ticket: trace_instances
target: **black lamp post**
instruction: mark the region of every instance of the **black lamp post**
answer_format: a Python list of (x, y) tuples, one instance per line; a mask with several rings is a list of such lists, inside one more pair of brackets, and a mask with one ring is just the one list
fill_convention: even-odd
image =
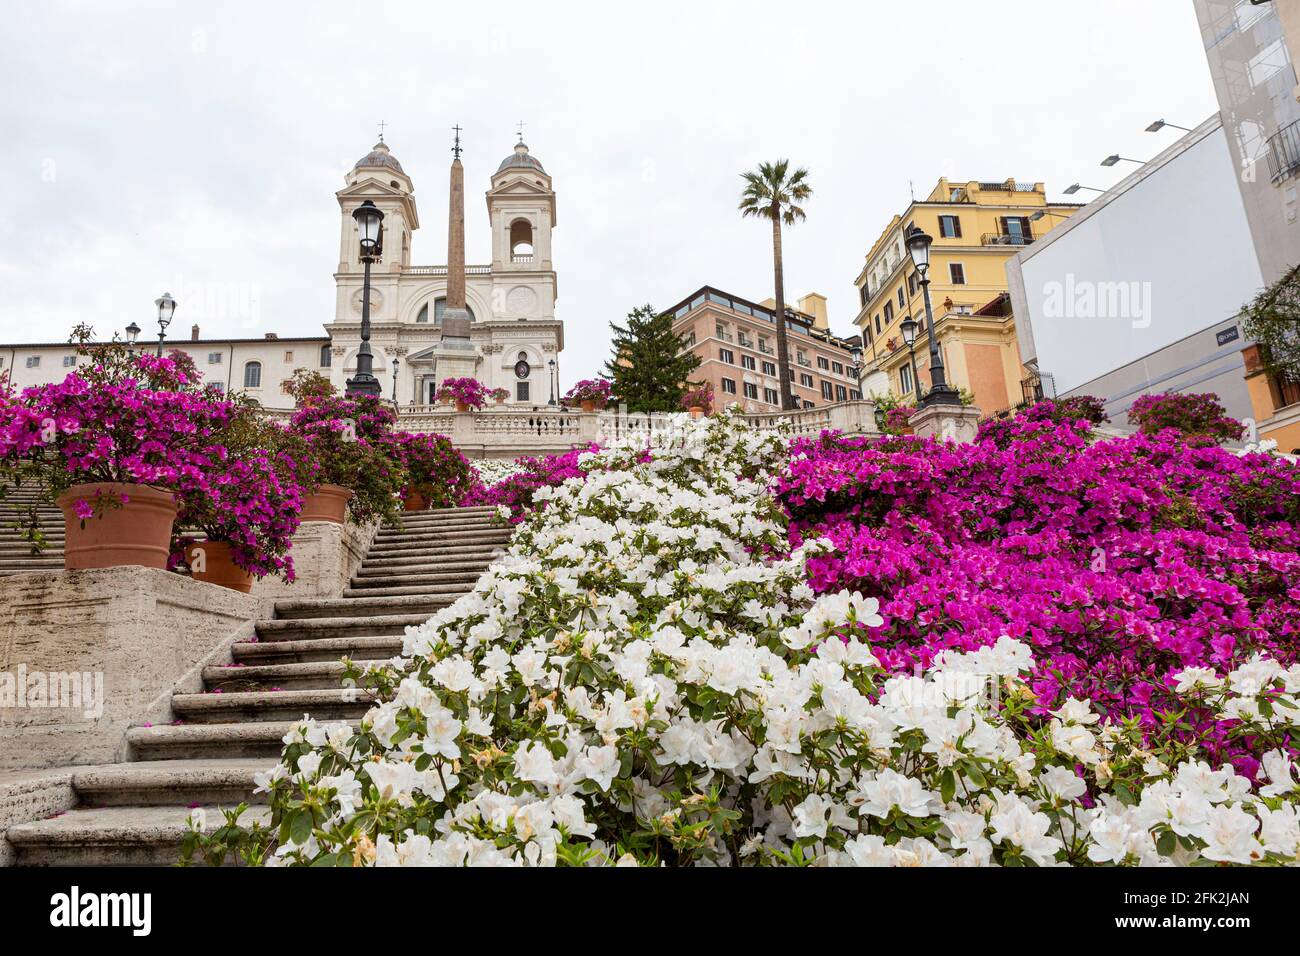
[(157, 357), (163, 357), (163, 342), (165, 338), (165, 332), (172, 319), (177, 303), (169, 293), (165, 292), (155, 302), (158, 309), (159, 340), (157, 350)]
[(356, 375), (346, 382), (346, 394), (359, 394), (377, 397), (382, 393), (381, 385), (373, 373), (373, 358), (370, 345), (371, 330), (370, 315), (370, 278), (371, 264), (380, 252), (380, 238), (383, 213), (370, 200), (366, 200), (354, 211), (353, 216), (357, 223), (360, 237), (361, 254), (364, 266), (361, 332), (361, 343), (358, 351)]
[[(854, 391), (860, 395), (861, 389), (861, 379), (860, 377), (863, 366), (863, 352), (860, 347), (856, 346), (851, 349), (850, 355), (851, 357), (851, 370), (853, 374), (854, 384)], [(849, 398), (854, 401), (852, 393)]]
[(944, 364), (934, 330), (934, 322), (929, 291), (930, 281), (928, 277), (930, 247), (933, 239), (919, 228), (915, 228), (907, 238), (907, 245), (915, 267), (920, 277), (926, 315), (926, 329), (931, 361), (931, 387), (920, 403), (923, 408), (937, 405), (961, 405), (958, 392), (946, 383)]
[(918, 323), (910, 315), (900, 324), (900, 330), (909, 352), (909, 359), (914, 388), (918, 403), (921, 399), (920, 385), (915, 362), (915, 345)]
[(554, 359), (548, 360), (548, 377), (550, 385), (550, 398), (548, 404), (553, 407), (557, 404), (556, 397), (556, 384), (555, 380), (556, 370), (556, 363)]
[(134, 348), (141, 330), (137, 324), (133, 321), (125, 330), (127, 344), (129, 353), (134, 355)]
[(397, 404), (397, 380), (399, 365), (399, 359), (395, 356), (392, 362), (393, 377), (392, 398), (395, 408)]

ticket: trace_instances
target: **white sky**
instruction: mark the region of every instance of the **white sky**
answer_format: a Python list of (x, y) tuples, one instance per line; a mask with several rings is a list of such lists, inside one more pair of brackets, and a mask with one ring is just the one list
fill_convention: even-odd
[(447, 171), (452, 124), (465, 127), (469, 263), (491, 258), (483, 193), (523, 119), (526, 141), (554, 179), (558, 200), (555, 258), (567, 347), (561, 359), (564, 384), (596, 372), (608, 355), (609, 323), (645, 301), (665, 309), (706, 283), (758, 301), (772, 294), (770, 228), (736, 214), (741, 170), (781, 156), (808, 167), (814, 190), (806, 222), (786, 237), (787, 298), (816, 290), (828, 296), (833, 329), (850, 334), (862, 257), (892, 215), (939, 178), (1045, 181), (1053, 199), (1072, 181), (1106, 188), (1131, 170), (1097, 165), (1108, 152), (1147, 159), (1179, 134), (1142, 131), (1155, 118), (1193, 127), (1217, 108), (1190, 0), (927, 0), (918, 3), (664, 1), (653, 5), (582, 2), (252, 3), (197, 4), (0, 2), (6, 35), (0, 66), (0, 341), (60, 341), (82, 319), (104, 336), (134, 320), (153, 334), (155, 297), (166, 288), (180, 300), (174, 333), (199, 323), (205, 337), (316, 334), (333, 316), (339, 213), (333, 194), (386, 120), (386, 140), (414, 182), (423, 226), (414, 238), (414, 263), (445, 263)]

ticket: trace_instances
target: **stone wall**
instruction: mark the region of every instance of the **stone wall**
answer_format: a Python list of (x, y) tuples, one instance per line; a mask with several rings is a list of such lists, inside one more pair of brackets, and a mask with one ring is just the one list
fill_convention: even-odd
[(125, 733), (134, 725), (171, 722), (170, 700), (174, 691), (200, 691), (202, 666), (226, 661), (230, 644), (253, 633), (255, 619), (270, 615), (271, 603), (266, 597), (247, 595), (165, 571), (135, 566), (86, 571), (27, 572), (0, 578), (0, 770), (108, 763), (126, 758)]

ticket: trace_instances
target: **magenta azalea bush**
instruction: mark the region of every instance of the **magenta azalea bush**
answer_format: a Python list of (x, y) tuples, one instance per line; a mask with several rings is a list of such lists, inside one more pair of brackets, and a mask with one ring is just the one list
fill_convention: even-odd
[(585, 477), (585, 472), (578, 466), (581, 455), (597, 451), (600, 446), (593, 444), (587, 447), (578, 448), (559, 454), (536, 457), (522, 457), (516, 460), (514, 473), (489, 485), (477, 480), (460, 501), (461, 506), (494, 506), (507, 509), (511, 523), (521, 523), (533, 507), (535, 494), (540, 488), (557, 486), (572, 478)]
[(479, 409), (483, 407), (489, 394), (487, 387), (476, 379), (467, 377), (445, 379), (440, 385), (435, 394), (435, 399), (440, 402), (454, 402), (461, 403), (473, 409)]
[(612, 399), (612, 387), (610, 382), (603, 379), (597, 378), (582, 380), (576, 383), (562, 398), (563, 403), (570, 406), (590, 402), (598, 409), (606, 407)]
[(450, 439), (443, 435), (396, 432), (389, 445), (405, 472), (405, 483), (402, 489), (403, 497), (418, 492), (435, 508), (455, 506), (474, 486), (473, 470), (463, 454), (453, 446)]
[(350, 489), (354, 493), (348, 504), (348, 514), (359, 523), (365, 523), (379, 517), (396, 521), (399, 515), (397, 499), (406, 481), (405, 470), (393, 445), (396, 414), (377, 398), (362, 395), (344, 396), (325, 394), (313, 396), (293, 415), (289, 430), (302, 439), (318, 466), (318, 484), (331, 484)]
[(1166, 429), (1172, 429), (1182, 434), (1188, 442), (1215, 444), (1227, 441), (1239, 441), (1246, 430), (1241, 422), (1228, 416), (1216, 395), (1211, 393), (1187, 394), (1169, 392), (1164, 394), (1144, 395), (1134, 401), (1128, 413), (1129, 421), (1145, 434), (1157, 434)]
[(844, 438), (832, 434), (797, 441), (776, 490), (790, 514), (793, 541), (828, 538), (834, 551), (809, 559), (810, 583), (818, 593), (855, 589), (880, 598), (883, 623), (870, 638), (873, 651), (890, 671), (926, 667), (941, 651), (988, 648), (1005, 635), (1031, 645), (1036, 661), (1031, 683), (1040, 714), (1072, 697), (1091, 700), (1106, 716), (1131, 718), (1149, 732), (1173, 726), (1187, 739), (1205, 737), (1207, 751), (1253, 775), (1256, 766), (1252, 746), (1211, 713), (1186, 706), (1173, 691), (1176, 673), (1199, 667), (1223, 674), (1261, 654), (1292, 663), (1300, 637), (1300, 470), (1288, 461), (1257, 453), (1239, 457), (1223, 449), (1188, 443), (1171, 431), (1095, 441), (1088, 418), (1067, 418), (1048, 401), (1007, 422), (990, 423), (972, 445), (941, 444), (930, 440)]

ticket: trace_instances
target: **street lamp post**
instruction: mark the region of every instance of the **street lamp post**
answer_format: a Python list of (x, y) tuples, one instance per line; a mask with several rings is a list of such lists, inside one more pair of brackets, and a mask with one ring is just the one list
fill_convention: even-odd
[(914, 228), (907, 240), (907, 246), (915, 267), (920, 276), (926, 316), (926, 329), (931, 361), (931, 388), (920, 401), (922, 408), (938, 405), (961, 405), (958, 392), (946, 383), (943, 359), (934, 330), (934, 321), (929, 290), (930, 281), (928, 277), (930, 247), (933, 239), (920, 228)]
[(548, 361), (548, 379), (550, 386), (550, 396), (548, 404), (553, 407), (557, 404), (556, 397), (556, 384), (555, 380), (556, 370), (556, 361), (552, 359)]
[(361, 343), (358, 351), (356, 374), (346, 382), (346, 394), (358, 394), (379, 397), (382, 391), (380, 383), (373, 373), (373, 357), (370, 344), (371, 333), (370, 310), (370, 282), (371, 264), (380, 252), (380, 238), (383, 213), (370, 200), (366, 200), (354, 211), (353, 216), (358, 225), (362, 258), (364, 265), (361, 329), (360, 333)]
[(177, 304), (170, 293), (165, 292), (155, 301), (158, 311), (159, 339), (157, 349), (157, 356), (161, 358), (163, 354), (163, 342), (165, 338), (165, 332), (171, 321)]
[[(851, 368), (855, 384), (855, 390), (860, 400), (861, 394), (861, 373), (863, 366), (863, 350), (858, 346), (854, 346), (851, 350), (850, 354), (851, 358)], [(850, 400), (855, 400), (852, 395), (850, 395)]]
[(134, 348), (141, 330), (137, 324), (133, 321), (125, 330), (128, 352), (134, 356)]
[(393, 377), (392, 396), (392, 400), (396, 409), (397, 403), (397, 380), (399, 365), (399, 359), (395, 356), (392, 362)]
[(919, 405), (921, 398), (920, 385), (915, 362), (915, 345), (918, 323), (910, 315), (900, 324), (900, 330), (905, 344), (908, 348), (911, 373), (913, 380), (915, 394)]

